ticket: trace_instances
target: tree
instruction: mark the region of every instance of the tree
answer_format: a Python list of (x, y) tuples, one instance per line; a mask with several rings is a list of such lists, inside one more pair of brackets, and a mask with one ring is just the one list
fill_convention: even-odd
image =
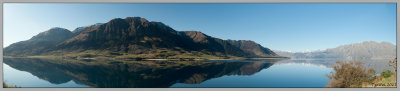
[(363, 63), (359, 61), (355, 61), (343, 62), (338, 61), (336, 65), (334, 66), (333, 67), (335, 73), (332, 72), (326, 76), (330, 79), (328, 85), (325, 87), (342, 88), (348, 88), (361, 87), (363, 82), (368, 82), (372, 79), (375, 74), (375, 70), (373, 69), (368, 69), (367, 71), (366, 67), (364, 67)]

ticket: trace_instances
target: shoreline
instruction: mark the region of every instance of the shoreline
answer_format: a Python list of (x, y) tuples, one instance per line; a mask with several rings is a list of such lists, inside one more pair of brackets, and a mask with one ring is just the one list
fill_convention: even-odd
[(288, 57), (272, 57), (254, 58), (237, 58), (219, 59), (202, 59), (188, 58), (170, 59), (151, 58), (117, 58), (103, 57), (85, 58), (73, 58), (69, 57), (53, 56), (25, 56), (21, 57), (15, 56), (3, 56), (3, 58), (39, 58), (56, 59), (75, 59), (77, 60), (82, 59), (86, 60), (84, 59), (94, 60), (98, 59), (115, 60), (119, 60), (136, 61), (197, 61), (214, 60), (254, 60), (271, 59), (291, 59)]

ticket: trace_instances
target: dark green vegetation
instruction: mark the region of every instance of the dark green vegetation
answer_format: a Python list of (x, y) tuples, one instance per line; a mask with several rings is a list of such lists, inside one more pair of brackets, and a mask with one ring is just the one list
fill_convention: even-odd
[(176, 83), (197, 84), (213, 78), (217, 78), (226, 75), (252, 75), (273, 65), (274, 62), (235, 62), (213, 61), (144, 61), (108, 60), (83, 60), (61, 59), (49, 59), (27, 58), (5, 58), (4, 63), (18, 70), (25, 71), (39, 78), (47, 81), (53, 84), (62, 84), (71, 81), (71, 80), (79, 84), (84, 84), (92, 87), (109, 88), (117, 88), (121, 87), (126, 88), (134, 87), (138, 88), (157, 87), (169, 87)]
[(388, 78), (389, 77), (393, 74), (390, 70), (387, 70), (381, 73), (381, 74), (384, 78)]
[(366, 42), (357, 43), (339, 46), (335, 48), (332, 48), (324, 50), (308, 52), (298, 52), (294, 53), (282, 51), (273, 51), (275, 52), (279, 55), (294, 58), (336, 58), (349, 59), (356, 60), (365, 59), (384, 58), (389, 58), (391, 59), (396, 57), (396, 46), (390, 43), (386, 42), (364, 41)]
[(194, 59), (214, 59), (237, 58), (251, 58), (280, 57), (272, 51), (252, 41), (246, 40), (224, 40), (212, 37), (197, 31), (176, 31), (170, 27), (160, 22), (150, 22), (144, 18), (136, 17), (128, 17), (124, 19), (117, 18), (103, 24), (98, 24), (86, 27), (82, 27), (78, 28), (72, 32), (68, 30), (60, 28), (53, 28), (37, 35), (28, 40), (19, 42), (12, 44), (4, 49), (4, 55), (7, 56), (21, 57), (32, 56), (53, 56), (73, 58), (97, 58), (101, 57), (114, 58), (144, 58), (167, 59), (189, 58)]

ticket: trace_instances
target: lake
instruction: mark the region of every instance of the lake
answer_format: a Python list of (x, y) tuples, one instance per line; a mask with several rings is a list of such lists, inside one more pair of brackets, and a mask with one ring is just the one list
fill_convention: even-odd
[(209, 88), (234, 87), (269, 88), (293, 87), (306, 88), (318, 88), (326, 86), (329, 80), (325, 75), (330, 73), (335, 60), (325, 59), (289, 59), (243, 60), (224, 60), (202, 61), (134, 61), (102, 60), (93, 60), (49, 59), (21, 58), (4, 58), (3, 62), (4, 76), (4, 82), (10, 85), (16, 85), (19, 87), (93, 87), (106, 88), (190, 88), (195, 87)]

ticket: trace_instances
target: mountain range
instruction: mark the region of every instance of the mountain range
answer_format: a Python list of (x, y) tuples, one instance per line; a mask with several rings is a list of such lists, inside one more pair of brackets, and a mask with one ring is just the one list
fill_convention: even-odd
[(294, 58), (300, 58), (298, 59), (307, 58), (333, 58), (354, 59), (364, 59), (385, 58), (391, 58), (391, 59), (396, 57), (396, 46), (388, 42), (387, 42), (366, 41), (363, 42), (339, 46), (335, 48), (331, 48), (327, 49), (314, 51), (304, 52), (289, 52), (285, 51), (273, 50), (279, 55)]
[(4, 49), (4, 56), (55, 56), (78, 57), (82, 57), (86, 58), (91, 57), (101, 57), (124, 58), (222, 58), (245, 57), (281, 57), (271, 50), (256, 43), (250, 40), (224, 40), (210, 36), (198, 31), (177, 31), (170, 27), (160, 22), (150, 21), (140, 17), (128, 17), (124, 19), (120, 18), (113, 19), (106, 23), (99, 23), (83, 27), (79, 27), (72, 31), (62, 28), (52, 28), (44, 32), (42, 32), (28, 40), (14, 43)]

